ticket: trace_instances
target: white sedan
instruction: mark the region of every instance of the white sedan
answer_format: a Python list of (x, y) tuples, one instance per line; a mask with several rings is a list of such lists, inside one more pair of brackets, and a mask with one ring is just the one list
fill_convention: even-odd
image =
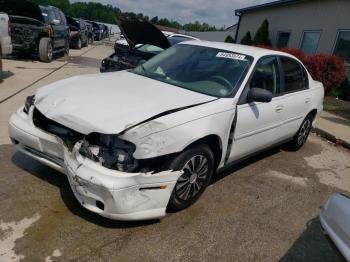
[(66, 174), (75, 196), (85, 208), (106, 217), (119, 220), (135, 220), (157, 218), (164, 216), (167, 210), (181, 210), (193, 204), (205, 190), (216, 170), (278, 144), (286, 144), (293, 150), (299, 149), (305, 143), (313, 123), (322, 110), (324, 91), (322, 83), (314, 81), (301, 62), (294, 57), (285, 53), (234, 44), (194, 41), (187, 41), (171, 47), (133, 70), (74, 77), (51, 84), (38, 90), (36, 94), (27, 98), (25, 105), (12, 115), (9, 122), (10, 138), (20, 151), (45, 164)]

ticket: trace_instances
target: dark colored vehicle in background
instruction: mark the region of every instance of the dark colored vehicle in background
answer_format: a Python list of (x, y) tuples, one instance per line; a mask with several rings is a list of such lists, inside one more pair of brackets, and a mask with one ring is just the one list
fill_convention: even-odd
[(87, 26), (88, 34), (88, 42), (89, 44), (93, 44), (95, 34), (94, 33), (93, 27), (92, 24), (86, 21), (85, 22)]
[(86, 21), (92, 25), (94, 34), (94, 40), (99, 41), (103, 39), (103, 32), (102, 25), (99, 24), (95, 22), (91, 21)]
[(145, 21), (135, 21), (123, 21), (119, 23), (119, 27), (128, 45), (116, 42), (114, 46), (115, 52), (107, 58), (103, 59), (101, 63), (100, 72), (110, 72), (131, 69), (143, 63), (171, 46), (184, 41), (192, 40), (195, 38), (190, 38), (178, 36), (174, 37), (171, 36), (167, 37), (156, 27), (150, 23)]
[(73, 48), (81, 49), (83, 47), (88, 46), (88, 28), (86, 24), (86, 22), (81, 19), (75, 19), (70, 17), (66, 17), (67, 19), (67, 23), (69, 27), (70, 31), (70, 47)]
[(103, 24), (102, 26), (103, 28), (103, 38), (108, 38), (110, 34), (109, 29), (109, 27), (108, 26)]
[(41, 61), (48, 62), (52, 61), (54, 53), (69, 53), (69, 29), (67, 25), (66, 18), (61, 10), (52, 6), (43, 6), (23, 0), (0, 0), (0, 10), (8, 13), (10, 20), (10, 25), (13, 49), (14, 52), (21, 53), (25, 53), (38, 56)]

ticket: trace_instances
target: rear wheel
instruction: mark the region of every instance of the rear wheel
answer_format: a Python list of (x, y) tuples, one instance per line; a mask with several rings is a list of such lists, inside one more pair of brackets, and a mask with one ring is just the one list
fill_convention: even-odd
[(178, 180), (174, 188), (168, 204), (169, 210), (178, 211), (184, 209), (196, 202), (207, 186), (209, 184), (211, 177), (215, 170), (215, 165), (214, 156), (209, 146), (203, 144), (196, 146), (185, 151), (178, 156), (170, 163), (169, 168), (171, 170), (182, 170), (183, 174)]
[(53, 58), (53, 48), (52, 43), (50, 39), (50, 38), (43, 37), (45, 38), (41, 38), (39, 44), (39, 57), (41, 61), (46, 62), (51, 62)]
[(302, 123), (298, 131), (290, 142), (286, 145), (288, 149), (292, 151), (296, 151), (300, 149), (305, 143), (308, 137), (312, 127), (313, 116), (310, 114), (306, 116), (306, 117)]

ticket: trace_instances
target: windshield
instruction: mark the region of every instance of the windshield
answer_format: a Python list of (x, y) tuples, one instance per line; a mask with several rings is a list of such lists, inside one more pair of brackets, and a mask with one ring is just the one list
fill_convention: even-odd
[(140, 46), (136, 48), (139, 49), (137, 50), (144, 52), (156, 54), (158, 54), (164, 50), (164, 49), (161, 48), (153, 45), (147, 44), (143, 45)]
[(178, 44), (166, 50), (139, 66), (135, 68), (132, 72), (160, 81), (197, 92), (217, 97), (227, 97), (235, 93), (253, 61), (252, 57), (224, 50), (201, 46), (182, 44)]
[(172, 46), (178, 43), (186, 41), (195, 40), (190, 38), (178, 36), (174, 36), (172, 37), (168, 37), (168, 40)]

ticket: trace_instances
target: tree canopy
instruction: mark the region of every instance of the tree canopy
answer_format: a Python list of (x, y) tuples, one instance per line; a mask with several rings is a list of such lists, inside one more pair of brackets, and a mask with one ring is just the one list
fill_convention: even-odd
[(166, 18), (160, 18), (156, 16), (150, 19), (149, 17), (141, 13), (127, 12), (123, 12), (117, 7), (109, 5), (104, 5), (100, 3), (92, 2), (82, 2), (70, 3), (69, 0), (29, 0), (42, 5), (50, 5), (55, 6), (59, 8), (67, 15), (73, 17), (81, 18), (89, 20), (98, 21), (98, 22), (115, 24), (118, 18), (126, 17), (132, 19), (140, 19), (144, 20), (149, 21), (154, 24), (180, 29), (187, 31), (211, 31), (224, 30), (224, 27), (218, 28), (210, 25), (206, 23), (200, 23), (198, 20), (192, 23), (182, 24), (174, 20), (170, 20)]

